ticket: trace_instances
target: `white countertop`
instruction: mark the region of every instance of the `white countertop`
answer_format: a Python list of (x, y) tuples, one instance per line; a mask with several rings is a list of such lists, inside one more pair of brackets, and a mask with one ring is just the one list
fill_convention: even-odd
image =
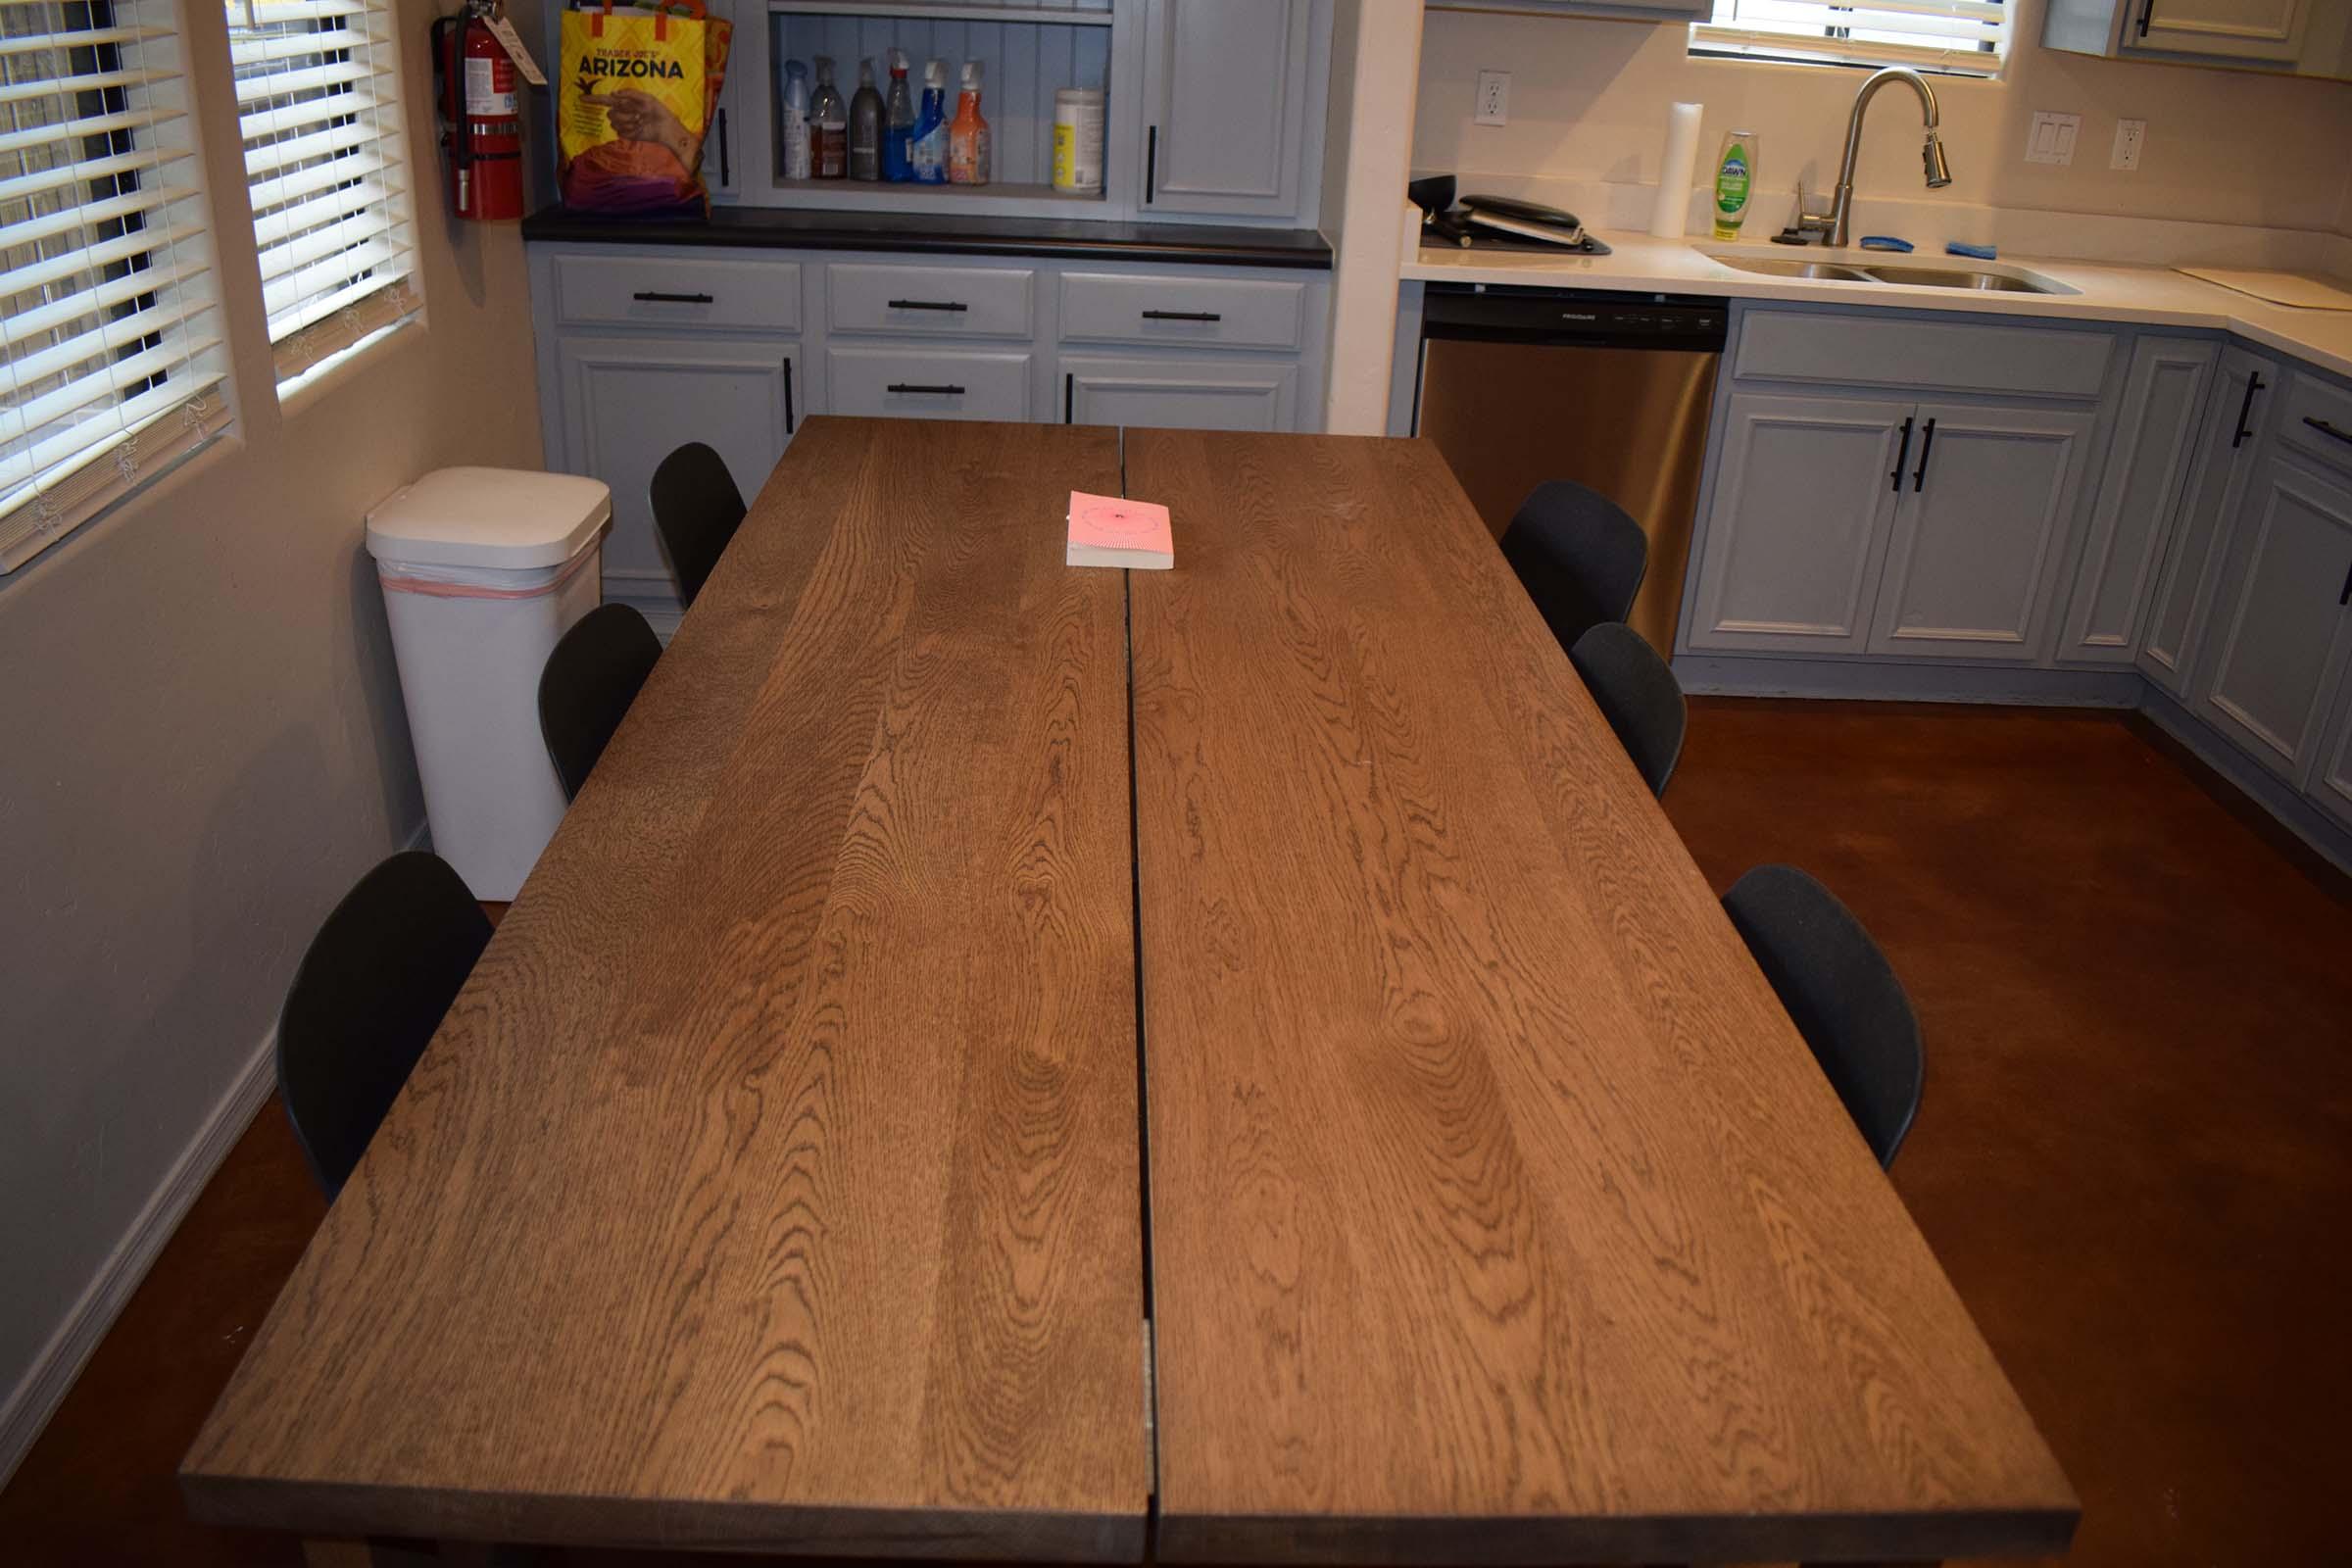
[[(2352, 375), (2352, 313), (2278, 306), (2162, 268), (2004, 256), (1991, 264), (1931, 252), (1838, 251), (1760, 244), (1722, 245), (1703, 238), (1669, 240), (1639, 233), (1593, 230), (1613, 254), (1593, 257), (1423, 247), (1399, 274), (1408, 281), (1481, 283), (1633, 291), (2106, 321), (2224, 330), (2348, 377)], [(1779, 277), (1745, 271), (1713, 259), (1705, 251), (1734, 250), (1781, 261), (1853, 261), (1866, 265), (1957, 266), (2039, 275), (2076, 292), (2044, 294)]]

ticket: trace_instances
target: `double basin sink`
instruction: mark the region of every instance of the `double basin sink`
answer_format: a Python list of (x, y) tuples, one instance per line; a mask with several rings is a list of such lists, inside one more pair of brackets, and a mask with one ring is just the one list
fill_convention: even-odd
[(1754, 255), (1745, 253), (1705, 251), (1704, 255), (1725, 266), (1757, 274), (1811, 280), (1855, 282), (1903, 287), (1920, 287), (2039, 294), (2066, 294), (2078, 292), (2066, 285), (2021, 270), (1991, 270), (1959, 265), (1924, 265), (1906, 261), (1818, 260)]

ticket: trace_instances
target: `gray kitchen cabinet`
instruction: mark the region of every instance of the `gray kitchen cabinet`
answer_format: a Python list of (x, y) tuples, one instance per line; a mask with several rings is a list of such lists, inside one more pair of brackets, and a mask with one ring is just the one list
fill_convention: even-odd
[(1896, 505), (1901, 447), (1916, 406), (1906, 401), (1740, 392), (1726, 406), (1693, 598), (1685, 619), (1685, 640), (1690, 649), (1823, 654), (1862, 654), (1871, 628), (1882, 551)]
[(662, 600), (674, 593), (674, 574), (661, 549), (650, 513), (648, 489), (654, 468), (675, 447), (698, 440), (717, 450), (746, 497), (755, 494), (783, 453), (798, 422), (801, 348), (795, 343), (735, 338), (676, 339), (570, 333), (555, 343), (564, 470), (602, 478), (612, 489), (613, 519), (604, 547), (603, 575), (618, 594)]
[(2219, 347), (2213, 340), (2150, 335), (2136, 344), (2124, 387), (2118, 418), (2078, 563), (2058, 648), (2061, 662), (2131, 663), (2141, 641), (2142, 619), (2151, 601), (2150, 584), (2165, 564), (2165, 549), (2190, 470), (2202, 451), (2197, 435), (2207, 411)]
[(1148, 0), (1144, 66), (1145, 170), (1143, 212), (1296, 218), (1301, 203), (1311, 72), (1310, 31), (1314, 0)]
[(2041, 658), (2057, 567), (2076, 508), (2095, 416), (2085, 413), (1944, 403), (1922, 404), (1894, 520), (1869, 646), (1873, 653), (2032, 661)]
[(2213, 392), (2194, 442), (2194, 456), (2152, 588), (2136, 660), (2140, 672), (2173, 695), (2185, 697), (2210, 603), (2210, 590), (2222, 554), (2215, 548), (2226, 520), (2236, 513), (2261, 449), (2260, 428), (2280, 377), (2277, 363), (2233, 345), (2221, 354)]
[(2041, 36), (2044, 47), (2125, 60), (2136, 59), (2173, 64), (2204, 64), (2339, 77), (2346, 74), (2344, 10), (2335, 0), (2047, 0)]
[(2334, 715), (2322, 740), (2306, 794), (2318, 808), (2352, 829), (2352, 674), (2338, 673), (2339, 694)]
[(2285, 453), (2269, 449), (2261, 460), (2230, 526), (2227, 562), (2218, 582), (2194, 688), (2196, 712), (2271, 771), (2302, 788), (2315, 770), (2329, 699), (2352, 647), (2352, 613), (2343, 601), (2352, 588), (2352, 484), (2311, 468)]
[(1279, 361), (1216, 361), (1065, 356), (1060, 360), (1065, 422), (1220, 430), (1276, 431), (1293, 429), (1298, 375), (1297, 365)]

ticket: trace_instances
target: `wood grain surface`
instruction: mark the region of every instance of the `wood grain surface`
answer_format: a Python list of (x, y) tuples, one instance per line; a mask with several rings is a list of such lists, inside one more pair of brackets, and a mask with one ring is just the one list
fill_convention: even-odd
[(1169, 1560), (1545, 1562), (1964, 1556), (2062, 1548), (2078, 1513), (2068, 1483), (1800, 1039), (1433, 448), (1414, 442), (1128, 430), (1126, 493), (1173, 508), (1177, 569), (1130, 577), (1161, 1556)]
[(1061, 565), (1066, 491), (1117, 489), (1114, 430), (816, 419), (807, 422), (527, 884), (185, 1461), (182, 1489), (203, 1518), (332, 1534), (982, 1556), (1137, 1558), (1148, 1502), (1122, 578)]

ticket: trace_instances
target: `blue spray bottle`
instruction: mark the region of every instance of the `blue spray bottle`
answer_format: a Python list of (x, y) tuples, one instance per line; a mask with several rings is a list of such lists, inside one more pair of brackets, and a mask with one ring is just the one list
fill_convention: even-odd
[(943, 60), (928, 61), (920, 105), (909, 142), (909, 163), (912, 181), (920, 183), (947, 183), (948, 119), (945, 105), (946, 68)]

